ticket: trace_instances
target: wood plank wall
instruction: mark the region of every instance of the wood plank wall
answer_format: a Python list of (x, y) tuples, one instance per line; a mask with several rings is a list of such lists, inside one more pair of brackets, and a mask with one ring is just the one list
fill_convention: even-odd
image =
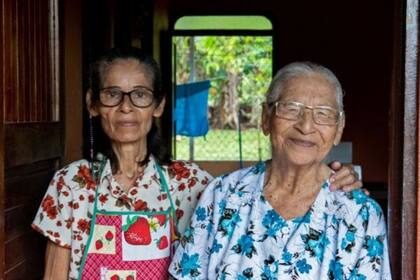
[(30, 225), (53, 174), (60, 164), (62, 157), (62, 125), (60, 121), (57, 103), (59, 98), (57, 82), (58, 77), (55, 73), (58, 52), (56, 28), (50, 18), (58, 16), (56, 6), (58, 0), (1, 0), (0, 17), (2, 23), (0, 41), (2, 51), (1, 60), (1, 89), (0, 112), (1, 119), (0, 128), (0, 255), (0, 279), (42, 279), (46, 239), (31, 229)]
[(58, 159), (53, 158), (39, 161), (35, 164), (27, 164), (12, 168), (6, 169), (6, 174), (5, 183), (6, 187), (5, 194), (6, 199), (5, 204), (4, 218), (5, 222), (5, 237), (4, 250), (5, 272), (2, 279), (41, 279), (42, 277), (46, 239), (36, 232), (31, 229), (30, 225), (39, 206), (46, 188), (58, 163)]
[(38, 122), (49, 121), (53, 121), (52, 90), (52, 77), (50, 53), (49, 23), (50, 1), (46, 0), (36, 1), (38, 0), (3, 0), (2, 5), (3, 9), (2, 14), (3, 21), (4, 45), (6, 55), (4, 63), (8, 69), (5, 77), (6, 87), (4, 97), (5, 106), (4, 119), (7, 123)]

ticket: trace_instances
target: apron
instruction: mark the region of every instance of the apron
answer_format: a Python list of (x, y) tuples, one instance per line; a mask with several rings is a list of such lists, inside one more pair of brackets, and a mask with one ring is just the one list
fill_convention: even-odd
[(168, 280), (168, 268), (171, 260), (172, 248), (175, 237), (175, 210), (168, 186), (160, 166), (156, 164), (156, 168), (159, 174), (162, 191), (167, 193), (170, 203), (170, 209), (163, 211), (135, 211), (127, 212), (98, 210), (97, 205), (99, 184), (96, 192), (90, 235), (83, 256), (78, 279), (85, 280)]

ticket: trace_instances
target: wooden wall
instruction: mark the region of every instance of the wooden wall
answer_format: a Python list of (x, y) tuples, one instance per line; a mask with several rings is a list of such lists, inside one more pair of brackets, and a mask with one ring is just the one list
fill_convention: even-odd
[(82, 134), (83, 113), (85, 110), (84, 103), (85, 103), (83, 87), (82, 46), (82, 36), (85, 32), (82, 28), (82, 0), (65, 0), (60, 2), (62, 6), (62, 10), (60, 22), (61, 38), (61, 62), (62, 80), (61, 85), (63, 112), (62, 117), (64, 124), (63, 141), (64, 148), (63, 165), (82, 158), (83, 140)]
[(4, 118), (5, 122), (12, 123), (32, 122), (53, 121), (53, 112), (54, 106), (51, 106), (53, 97), (52, 90), (50, 57), (49, 22), (49, 1), (18, 0), (16, 1), (3, 1), (4, 5), (4, 36), (5, 44), (3, 45), (5, 53), (9, 54), (4, 62), (9, 71), (5, 72), (4, 80), (7, 86), (4, 97), (5, 107)]
[(51, 15), (58, 17), (55, 0), (2, 0), (0, 13), (1, 21), (1, 46), (2, 52), (0, 64), (2, 69), (1, 76), (1, 97), (2, 111), (0, 141), (1, 154), (0, 163), (1, 170), (0, 175), (0, 224), (2, 225), (0, 235), (0, 279), (40, 279), (42, 275), (46, 239), (31, 229), (30, 225), (54, 171), (58, 166), (62, 156), (62, 147), (61, 140), (62, 128), (59, 119), (57, 61), (56, 51), (58, 39), (56, 25), (50, 23)]

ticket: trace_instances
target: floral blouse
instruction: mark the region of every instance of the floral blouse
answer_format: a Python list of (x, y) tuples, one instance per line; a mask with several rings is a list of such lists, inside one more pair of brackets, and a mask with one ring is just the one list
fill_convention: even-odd
[[(32, 225), (32, 227), (60, 246), (71, 249), (71, 258), (69, 279), (77, 279), (82, 256), (88, 238), (95, 197), (96, 184), (92, 177), (89, 162), (85, 160), (81, 160), (72, 163), (56, 172), (43, 199)], [(159, 176), (157, 172), (155, 160), (151, 157), (145, 168), (143, 175), (138, 178), (134, 186), (126, 193), (116, 181), (112, 175), (110, 161), (107, 162), (100, 177), (101, 186), (98, 191), (98, 209), (112, 211), (148, 211), (165, 210), (170, 208), (170, 202), (167, 196), (167, 192), (160, 186)], [(183, 233), (188, 223), (199, 196), (212, 177), (193, 163), (181, 161), (175, 161), (169, 166), (163, 166), (167, 183), (175, 205), (178, 221), (177, 228), (179, 232)]]
[(170, 272), (176, 279), (261, 279), (265, 280), (284, 279), (321, 279), (352, 280), (391, 279), (384, 217), (379, 205), (360, 190), (345, 193), (341, 191), (330, 192), (328, 180), (324, 183), (314, 203), (304, 216), (289, 220), (283, 219), (264, 198), (263, 191), (265, 163), (253, 167), (240, 170), (229, 175), (216, 178), (205, 190), (192, 217), (191, 224), (185, 233), (171, 263)]

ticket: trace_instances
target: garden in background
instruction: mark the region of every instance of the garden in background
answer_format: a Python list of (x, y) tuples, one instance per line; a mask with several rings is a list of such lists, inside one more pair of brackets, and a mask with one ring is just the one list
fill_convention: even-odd
[[(261, 111), (267, 89), (272, 77), (272, 36), (177, 36), (172, 38), (175, 48), (175, 62), (176, 84), (183, 84), (194, 81), (211, 80), (208, 98), (208, 109), (209, 131), (205, 137), (196, 137), (191, 141), (189, 137), (176, 135), (173, 140), (174, 156), (178, 159), (211, 160), (263, 160), (268, 158), (270, 154), (270, 146), (268, 137), (264, 136), (261, 130)], [(193, 149), (189, 148), (193, 144)]]

